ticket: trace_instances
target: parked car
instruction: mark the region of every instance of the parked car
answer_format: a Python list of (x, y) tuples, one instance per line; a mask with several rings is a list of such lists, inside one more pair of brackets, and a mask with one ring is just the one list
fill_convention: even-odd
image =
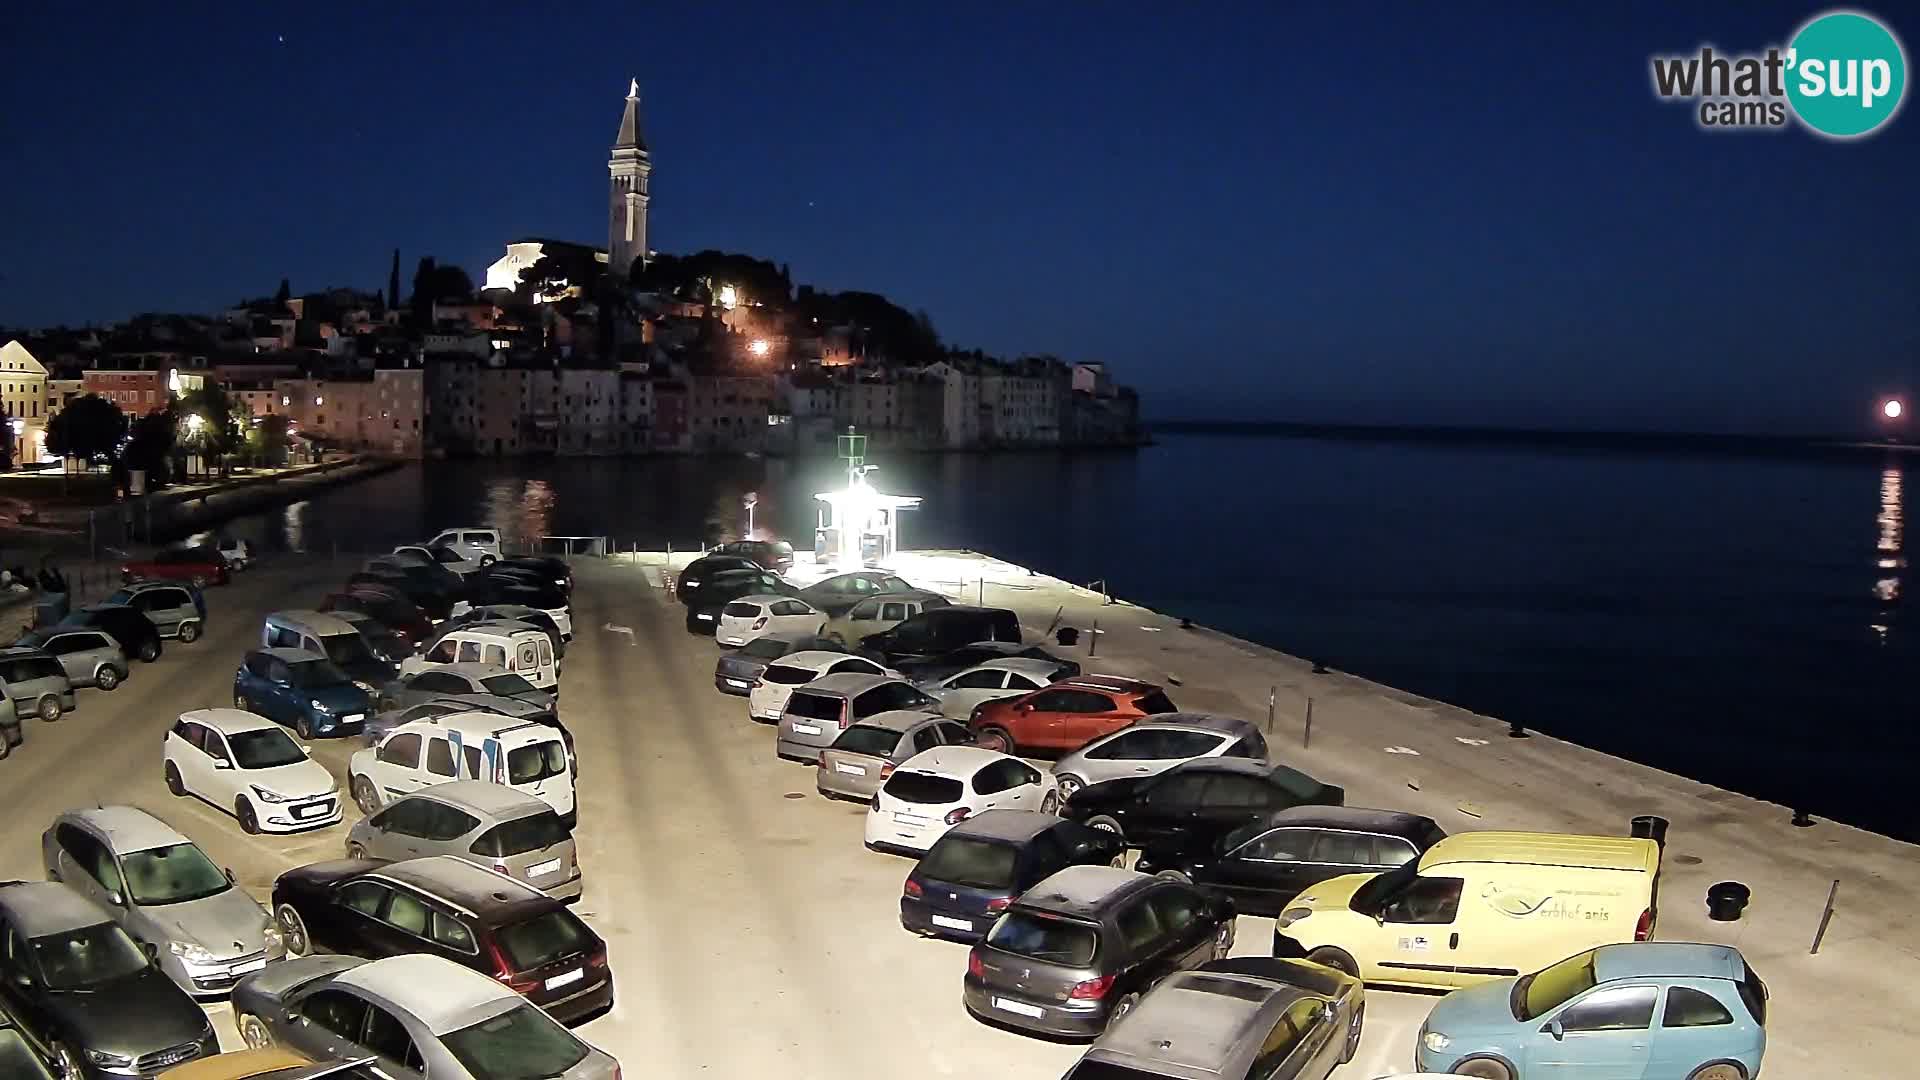
[(0, 761), (11, 755), (14, 748), (22, 745), (24, 738), (23, 726), (19, 718), (10, 710), (0, 710)]
[(456, 629), (466, 625), (484, 622), (523, 622), (547, 633), (552, 643), (556, 657), (565, 657), (566, 643), (571, 637), (571, 618), (567, 619), (568, 631), (563, 633), (558, 622), (548, 611), (523, 604), (478, 604), (467, 613), (444, 624), (443, 630)]
[(435, 625), (417, 606), (400, 594), (390, 589), (370, 587), (359, 587), (329, 594), (322, 601), (319, 611), (331, 613), (354, 611), (374, 618), (404, 639), (411, 649), (417, 649), (433, 638)]
[(1023, 658), (1010, 658), (987, 661), (926, 688), (939, 701), (942, 713), (951, 718), (964, 722), (970, 719), (977, 708), (986, 702), (1026, 694), (1068, 677), (1065, 666), (1057, 662)]
[(413, 556), (390, 554), (371, 558), (363, 566), (369, 571), (396, 571), (419, 587), (447, 597), (451, 603), (450, 615), (466, 611), (462, 604), (467, 599), (468, 585), (464, 577), (433, 560)]
[(16, 641), (16, 646), (44, 651), (58, 662), (72, 685), (112, 691), (130, 674), (130, 666), (119, 644), (105, 631), (65, 626), (56, 626), (30, 631)]
[(849, 672), (824, 675), (790, 693), (777, 726), (775, 748), (777, 756), (810, 764), (817, 763), (819, 752), (829, 747), (844, 729), (881, 713), (896, 710), (910, 710), (937, 714), (937, 703), (925, 693), (895, 676)]
[(234, 1012), (241, 1038), (251, 1047), (282, 1044), (313, 1056), (375, 1056), (384, 1072), (446, 1080), (501, 1080), (504, 1076), (550, 1080), (618, 1080), (621, 1071), (613, 1058), (583, 1042), (505, 983), (438, 956), (410, 953), (369, 961), (347, 956), (312, 956), (287, 962), (243, 980), (234, 993)]
[(506, 622), (488, 622), (467, 625), (445, 633), (419, 656), (409, 658), (400, 665), (400, 676), (406, 678), (447, 666), (480, 664), (502, 673), (513, 674), (557, 699), (559, 693), (557, 660), (550, 640), (545, 633), (527, 624)]
[(521, 675), (490, 664), (474, 662), (455, 662), (433, 666), (393, 681), (383, 688), (378, 698), (381, 709), (394, 709), (428, 701), (468, 698), (507, 698), (538, 709), (553, 709), (556, 697), (551, 691), (538, 688)]
[(840, 615), (866, 597), (889, 592), (912, 592), (917, 588), (894, 573), (878, 570), (861, 570), (829, 576), (808, 586), (800, 593), (802, 599), (830, 615)]
[(113, 637), (126, 656), (150, 663), (157, 661), (162, 653), (161, 639), (157, 628), (144, 614), (123, 606), (103, 604), (86, 607), (73, 611), (61, 620), (60, 626), (98, 629)]
[(187, 993), (199, 998), (225, 994), (242, 975), (284, 958), (283, 942), (266, 910), (188, 838), (147, 812), (128, 805), (70, 811), (57, 817), (41, 838), (43, 865), (49, 880), (61, 882), (98, 906), (151, 956), (162, 971)]
[(392, 1080), (375, 1072), (371, 1061), (334, 1060), (319, 1062), (287, 1049), (270, 1047), (262, 1050), (236, 1050), (197, 1060), (161, 1073), (157, 1080)]
[(1109, 675), (1081, 675), (1020, 696), (992, 700), (977, 706), (969, 721), (980, 744), (1011, 753), (1029, 748), (1071, 752), (1148, 716), (1178, 711), (1158, 684)]
[(885, 631), (862, 638), (856, 644), (856, 650), (893, 667), (946, 654), (971, 643), (994, 640), (1018, 643), (1022, 640), (1018, 616), (1009, 609), (949, 605), (926, 610)]
[(216, 541), (214, 547), (225, 560), (233, 573), (245, 570), (253, 560), (251, 545), (244, 539), (225, 537)]
[(559, 633), (562, 644), (573, 638), (570, 602), (567, 594), (556, 587), (523, 583), (510, 579), (490, 577), (482, 579), (472, 592), (473, 602), (477, 605), (499, 608), (530, 608), (543, 613)]
[(1284, 765), (1238, 758), (1201, 758), (1146, 778), (1112, 780), (1085, 788), (1065, 803), (1061, 815), (1122, 835), (1130, 846), (1153, 852), (1202, 848), (1218, 842), (1220, 837), (1271, 811), (1304, 805), (1339, 806), (1344, 803), (1344, 791)]
[(1112, 734), (1097, 739), (1057, 760), (1053, 769), (1061, 784), (1063, 798), (1071, 798), (1081, 789), (1107, 780), (1155, 775), (1184, 762), (1204, 757), (1226, 757), (1266, 760), (1268, 752), (1267, 742), (1256, 724), (1237, 718), (1205, 713), (1172, 712), (1146, 716)]
[(404, 597), (416, 606), (429, 618), (436, 622), (445, 620), (453, 614), (455, 605), (461, 599), (436, 585), (410, 575), (402, 568), (393, 566), (370, 566), (354, 573), (347, 578), (346, 585), (349, 590), (368, 585), (383, 587)]
[(748, 713), (750, 718), (763, 723), (777, 723), (785, 710), (789, 698), (795, 689), (829, 675), (840, 674), (891, 677), (891, 673), (873, 661), (836, 650), (809, 650), (790, 653), (767, 665), (749, 691)]
[(414, 648), (407, 638), (370, 615), (356, 610), (338, 609), (326, 613), (352, 627), (375, 657), (383, 663), (396, 668), (398, 664), (415, 652)]
[(709, 554), (733, 555), (750, 559), (763, 568), (778, 574), (788, 573), (795, 564), (794, 548), (791, 543), (784, 541), (754, 540), (740, 540), (721, 544), (709, 550)]
[(705, 580), (697, 599), (687, 605), (686, 628), (689, 633), (712, 634), (717, 632), (723, 609), (730, 602), (751, 595), (793, 596), (798, 590), (788, 582), (769, 572), (756, 568), (751, 570), (728, 570), (709, 575)]
[(109, 597), (106, 603), (128, 607), (145, 615), (154, 625), (162, 637), (176, 639), (184, 643), (192, 643), (204, 632), (207, 612), (204, 597), (198, 589), (191, 586), (158, 582), (138, 582), (119, 589)]
[(346, 953), (371, 959), (413, 953), (437, 956), (497, 980), (567, 1024), (610, 1009), (615, 991), (604, 942), (557, 899), (540, 890), (469, 860), (440, 855), (386, 863), (355, 861), (319, 863), (288, 870), (277, 878), (272, 893), (275, 917), (294, 957), (316, 952)]
[(1177, 972), (1156, 985), (1131, 1012), (1108, 1028), (1067, 1075), (1067, 1080), (1091, 1080), (1118, 1075), (1145, 1080), (1150, 1077), (1187, 1078), (1200, 1075), (1228, 1080), (1323, 1080), (1357, 1053), (1364, 1019), (1364, 991), (1359, 980), (1317, 965), (1262, 956), (1211, 961), (1192, 971)]
[(581, 895), (583, 884), (575, 843), (568, 827), (550, 805), (539, 798), (507, 786), (479, 780), (458, 780), (436, 785), (396, 801), (352, 827), (347, 844), (348, 858), (392, 861), (444, 854), (480, 865), (560, 899), (573, 900)]
[(476, 561), (482, 565), (489, 565), (502, 557), (501, 538), (498, 530), (482, 527), (461, 527), (442, 531), (423, 545), (429, 547), (442, 546), (450, 548), (462, 556)]
[(502, 558), (493, 569), (502, 572), (529, 572), (544, 585), (550, 585), (565, 595), (570, 595), (573, 588), (573, 571), (569, 562), (562, 558), (543, 555), (522, 555)]
[(726, 647), (738, 647), (765, 633), (783, 631), (824, 635), (828, 623), (825, 614), (796, 598), (778, 594), (750, 594), (727, 602), (721, 609), (715, 636), (717, 644)]
[(970, 953), (962, 990), (965, 1007), (978, 1018), (1055, 1036), (1092, 1037), (1132, 1010), (1153, 985), (1166, 976), (1226, 956), (1235, 938), (1232, 902), (1207, 896), (1189, 886), (1110, 866), (1076, 865), (1058, 871), (1017, 898)]
[(1051, 816), (1060, 804), (1053, 779), (1017, 758), (968, 745), (947, 745), (917, 754), (897, 767), (871, 799), (863, 837), (869, 850), (922, 855), (949, 829), (976, 814), (995, 809), (1034, 810)]
[(268, 648), (249, 651), (235, 672), (234, 701), (236, 709), (261, 715), (283, 725), (292, 726), (303, 739), (359, 734), (371, 709), (371, 698), (353, 679), (320, 654), (300, 649)]
[(465, 564), (457, 554), (446, 548), (432, 549), (414, 546), (402, 546), (385, 555), (369, 561), (368, 565), (396, 565), (425, 580), (437, 583), (455, 596), (464, 598), (468, 588), (468, 578), (461, 568)]
[(37, 717), (46, 722), (55, 722), (76, 706), (72, 685), (59, 661), (41, 649), (7, 647), (0, 650), (0, 693), (11, 708), (4, 710), (17, 719)]
[[(752, 639), (739, 649), (721, 653), (716, 662), (715, 685), (720, 692), (740, 696), (750, 696), (753, 687), (770, 664), (786, 656), (803, 651), (821, 651), (845, 653), (845, 649), (828, 639), (809, 634), (769, 633)], [(878, 665), (871, 665), (874, 670), (881, 670)]]
[(1767, 990), (1737, 948), (1722, 945), (1644, 942), (1609, 945), (1581, 952), (1533, 974), (1497, 979), (1451, 993), (1437, 1003), (1420, 1030), (1414, 1053), (1419, 1069), (1496, 1080), (1569, 1076), (1673, 1078), (1677, 1080), (1739, 1080), (1760, 1075), (1766, 1046)]
[(369, 694), (377, 693), (394, 675), (397, 668), (376, 656), (359, 630), (345, 620), (328, 613), (307, 610), (294, 609), (270, 612), (263, 621), (261, 645), (267, 648), (279, 647), (303, 650), (321, 655), (349, 676), (356, 686)]
[(444, 545), (403, 545), (394, 548), (391, 554), (395, 557), (437, 566), (457, 575), (464, 580), (470, 575), (478, 572), (491, 562), (483, 563), (480, 558), (468, 557), (455, 549)]
[(56, 1080), (49, 1064), (11, 1021), (4, 1009), (0, 1009), (0, 1075), (13, 1080)]
[(1116, 836), (1032, 810), (990, 810), (971, 816), (942, 835), (907, 876), (900, 903), (901, 921), (906, 930), (927, 936), (943, 936), (970, 942), (978, 941), (1006, 908), (1026, 890), (1071, 865), (1118, 865), (1127, 850)]
[(109, 1080), (117, 1076), (149, 1076), (160, 1070), (218, 1052), (216, 1034), (205, 1012), (94, 902), (56, 882), (0, 884), (0, 940), (10, 947), (0, 950), (0, 1002), (22, 1036), (52, 1063), (62, 1080)]
[(163, 741), (163, 773), (169, 792), (177, 797), (192, 795), (227, 813), (233, 813), (244, 832), (285, 833), (339, 824), (343, 815), (340, 787), (326, 767), (317, 762), (275, 722), (253, 713), (214, 707), (182, 713)]
[(858, 643), (870, 636), (886, 631), (925, 610), (949, 606), (947, 598), (939, 593), (923, 590), (879, 594), (862, 599), (844, 612), (833, 617), (823, 633), (845, 644)]
[(541, 724), (552, 728), (560, 733), (571, 757), (573, 753), (573, 736), (551, 709), (514, 698), (467, 694), (431, 698), (412, 705), (378, 712), (368, 720), (363, 735), (364, 745), (374, 746), (390, 731), (406, 723), (466, 712), (494, 713), (504, 718)]
[(1304, 805), (1259, 814), (1243, 825), (1219, 835), (1193, 831), (1188, 844), (1167, 844), (1143, 853), (1134, 867), (1144, 872), (1188, 880), (1205, 889), (1231, 897), (1240, 912), (1275, 917), (1305, 888), (1339, 875), (1390, 871), (1413, 861), (1447, 835), (1431, 818), (1408, 813), (1325, 805)]
[(909, 679), (923, 686), (935, 684), (952, 675), (995, 659), (1022, 657), (1041, 660), (1057, 664), (1064, 673), (1059, 678), (1070, 678), (1081, 674), (1081, 667), (1076, 661), (1055, 656), (1039, 645), (1024, 644), (1019, 641), (989, 641), (971, 642), (933, 656), (901, 659), (898, 669)]
[(219, 551), (211, 546), (161, 549), (147, 560), (133, 560), (123, 564), (120, 571), (122, 580), (127, 582), (148, 581), (173, 581), (190, 583), (197, 589), (216, 584), (228, 584), (232, 569)]
[(710, 578), (718, 574), (731, 571), (757, 571), (766, 569), (757, 562), (745, 556), (713, 554), (709, 553), (689, 563), (674, 577), (674, 594), (683, 605), (692, 606), (697, 603), (706, 603), (704, 591)]
[(819, 756), (815, 779), (818, 792), (825, 797), (867, 802), (897, 766), (919, 753), (944, 745), (970, 745), (972, 736), (965, 726), (921, 711), (892, 711), (875, 714), (843, 730)]
[(510, 787), (548, 803), (571, 829), (576, 819), (575, 771), (563, 732), (545, 724), (476, 711), (411, 722), (388, 733), (377, 746), (355, 752), (348, 762), (351, 791), (362, 812), (370, 815), (388, 803), (428, 787), (463, 779), (479, 780)]

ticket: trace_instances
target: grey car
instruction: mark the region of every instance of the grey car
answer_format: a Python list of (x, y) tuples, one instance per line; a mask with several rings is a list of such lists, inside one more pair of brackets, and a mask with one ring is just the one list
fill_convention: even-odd
[(819, 754), (816, 787), (822, 796), (862, 801), (870, 799), (897, 766), (919, 753), (943, 745), (970, 745), (973, 736), (965, 724), (920, 711), (904, 710), (879, 713), (858, 722), (841, 732), (829, 748)]
[(184, 835), (142, 810), (127, 805), (71, 811), (59, 816), (42, 837), (43, 865), (47, 876), (95, 902), (148, 952), (160, 969), (186, 992), (199, 998), (226, 994), (242, 975), (285, 957), (280, 935), (269, 913)]
[(545, 801), (502, 784), (473, 780), (459, 780), (437, 784), (394, 802), (352, 826), (346, 848), (347, 858), (398, 861), (447, 854), (498, 871), (565, 901), (580, 897), (583, 886), (572, 834), (558, 815)]
[(109, 635), (99, 630), (67, 627), (50, 627), (23, 635), (15, 644), (21, 646), (41, 649), (58, 661), (72, 685), (112, 691), (130, 674), (130, 664), (118, 643)]
[(536, 687), (522, 676), (493, 665), (474, 662), (435, 665), (412, 675), (402, 676), (380, 690), (379, 707), (383, 709), (401, 708), (429, 701), (471, 697), (509, 698), (539, 709), (553, 709), (556, 697), (553, 692)]
[(817, 763), (820, 752), (831, 746), (845, 728), (880, 713), (897, 710), (910, 710), (938, 714), (938, 701), (903, 679), (885, 675), (843, 673), (824, 676), (795, 689), (788, 698), (777, 727), (776, 755), (791, 760)]
[(131, 1076), (148, 1077), (178, 1064), (218, 1053), (217, 1037), (204, 1011), (152, 963), (149, 957), (97, 904), (55, 882), (0, 884), (0, 1007), (11, 1016), (21, 1036), (67, 1080), (105, 1080)]
[(754, 683), (771, 663), (789, 654), (802, 651), (845, 652), (844, 647), (830, 639), (796, 632), (780, 632), (762, 635), (749, 641), (738, 649), (721, 652), (716, 662), (714, 687), (721, 692), (738, 696), (749, 695)]
[(1166, 978), (1101, 1036), (1067, 1075), (1066, 1080), (1092, 1080), (1114, 1076), (1188, 1078), (1201, 1075), (1222, 1080), (1325, 1080), (1338, 1065), (1351, 1061), (1359, 1045), (1364, 1012), (1364, 992), (1358, 979), (1306, 961), (1258, 957), (1218, 960)]
[(57, 721), (63, 714), (74, 709), (75, 701), (72, 685), (60, 663), (43, 650), (26, 648), (0, 649), (0, 691), (11, 704), (14, 718), (36, 717), (48, 722)]
[(192, 643), (205, 631), (206, 614), (204, 598), (199, 591), (184, 585), (159, 582), (143, 582), (123, 587), (108, 598), (107, 603), (129, 607), (144, 614), (156, 627), (163, 638), (173, 638), (185, 643)]
[(616, 1080), (620, 1069), (615, 1059), (578, 1038), (507, 985), (444, 958), (416, 953), (371, 960), (335, 955), (300, 957), (248, 978), (234, 991), (234, 1010), (240, 1034), (251, 1049), (280, 1044), (313, 1058), (377, 1057), (381, 1072), (397, 1080), (490, 1080), (505, 1076), (562, 1080)]
[(1096, 740), (1058, 759), (1053, 766), (1064, 799), (1089, 786), (1113, 779), (1149, 777), (1188, 761), (1206, 757), (1228, 757), (1267, 761), (1267, 743), (1257, 725), (1238, 718), (1208, 713), (1177, 712), (1150, 715), (1123, 729)]

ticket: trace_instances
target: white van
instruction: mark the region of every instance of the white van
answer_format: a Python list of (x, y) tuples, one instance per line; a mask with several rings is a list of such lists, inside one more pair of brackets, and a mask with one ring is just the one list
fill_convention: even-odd
[(1306, 958), (1374, 982), (1421, 987), (1462, 987), (1499, 977), (1538, 971), (1565, 958), (1602, 945), (1649, 940), (1656, 922), (1660, 849), (1651, 839), (1535, 833), (1485, 831), (1456, 834), (1437, 842), (1416, 861), (1386, 873), (1342, 875), (1308, 887), (1275, 919), (1274, 956)]
[(465, 779), (501, 784), (545, 801), (570, 828), (577, 817), (574, 783), (563, 735), (555, 726), (477, 711), (451, 714), (408, 722), (387, 732), (374, 747), (357, 751), (349, 760), (350, 791), (363, 813), (371, 814), (394, 801), (439, 783)]
[(451, 549), (465, 558), (484, 566), (502, 558), (500, 533), (495, 529), (479, 527), (460, 527), (443, 531), (421, 546), (429, 548), (443, 546)]
[(543, 631), (530, 625), (484, 623), (464, 626), (447, 633), (422, 655), (404, 660), (400, 666), (400, 675), (409, 676), (442, 664), (461, 663), (480, 663), (518, 674), (539, 689), (558, 691), (558, 669), (551, 638)]

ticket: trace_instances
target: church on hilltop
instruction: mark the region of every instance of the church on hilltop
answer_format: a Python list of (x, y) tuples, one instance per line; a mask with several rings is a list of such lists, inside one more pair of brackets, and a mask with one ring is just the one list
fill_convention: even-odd
[(523, 273), (543, 257), (551, 257), (565, 265), (599, 263), (608, 273), (625, 279), (637, 259), (651, 256), (648, 240), (649, 180), (652, 166), (642, 127), (639, 90), (636, 78), (631, 83), (608, 163), (609, 181), (607, 246), (602, 249), (579, 243), (542, 238), (527, 238), (507, 244), (505, 255), (488, 267), (483, 288), (511, 291), (519, 287)]

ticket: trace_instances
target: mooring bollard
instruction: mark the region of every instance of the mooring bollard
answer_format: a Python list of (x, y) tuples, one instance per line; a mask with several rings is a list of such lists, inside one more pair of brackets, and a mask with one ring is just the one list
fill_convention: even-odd
[(984, 588), (985, 582), (984, 576), (979, 579), (978, 596), (978, 606), (984, 607)]
[(1097, 618), (1093, 623), (1089, 635), (1089, 658), (1097, 654), (1097, 646), (1099, 635), (1099, 624)]
[(1313, 697), (1308, 696), (1306, 702), (1305, 719), (1303, 733), (1303, 748), (1310, 748), (1313, 725), (1314, 707)]
[(1516, 721), (1509, 723), (1509, 729), (1506, 736), (1515, 739), (1524, 739), (1530, 737), (1522, 724)]
[(1276, 714), (1277, 687), (1270, 686), (1269, 691), (1266, 726), (1266, 730), (1270, 734), (1274, 730)]
[(1839, 880), (1835, 879), (1831, 883), (1829, 893), (1808, 955), (1817, 955), (1834, 911)]
[(1814, 825), (1815, 821), (1806, 811), (1797, 809), (1793, 813), (1791, 823), (1794, 827), (1803, 828), (1808, 828)]
[(1048, 625), (1047, 629), (1044, 636), (1052, 634), (1059, 623), (1064, 611), (1064, 605), (1059, 605), (1056, 610), (1056, 613)]

